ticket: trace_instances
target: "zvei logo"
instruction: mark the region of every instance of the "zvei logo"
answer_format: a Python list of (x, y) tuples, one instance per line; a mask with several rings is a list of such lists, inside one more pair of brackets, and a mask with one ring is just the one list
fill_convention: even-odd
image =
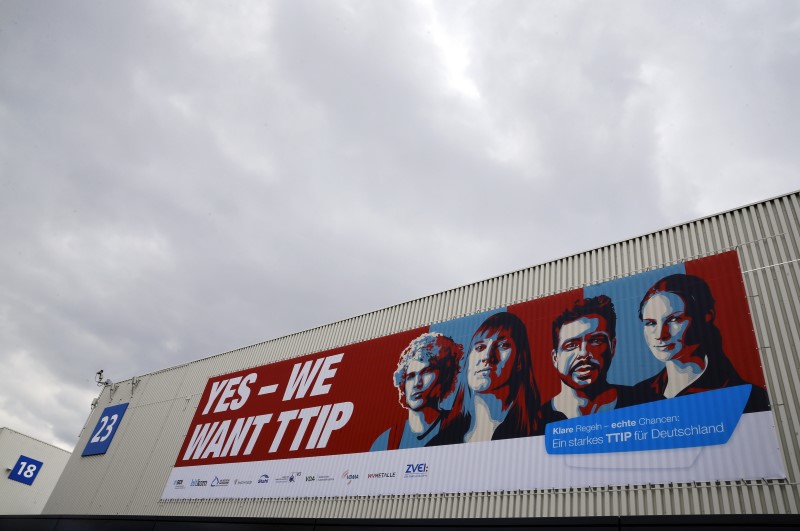
[(425, 463), (414, 463), (410, 464), (407, 464), (404, 474), (404, 478), (426, 477), (429, 472), (429, 466)]
[(270, 477), (266, 474), (262, 474), (257, 481), (260, 484), (265, 484), (269, 483), (269, 481)]

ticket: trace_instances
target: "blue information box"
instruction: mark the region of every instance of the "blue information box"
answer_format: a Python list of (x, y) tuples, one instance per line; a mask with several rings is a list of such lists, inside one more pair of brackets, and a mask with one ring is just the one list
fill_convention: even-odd
[(103, 411), (97, 424), (94, 428), (90, 439), (83, 451), (82, 456), (100, 455), (106, 453), (121, 422), (123, 416), (129, 404), (125, 403), (107, 407)]
[(23, 483), (28, 485), (32, 484), (44, 463), (21, 454), (9, 475), (9, 479)]
[(727, 444), (740, 419), (751, 392), (751, 385), (741, 385), (657, 401), (551, 423), (546, 426), (545, 442), (547, 453), (558, 455), (658, 450)]

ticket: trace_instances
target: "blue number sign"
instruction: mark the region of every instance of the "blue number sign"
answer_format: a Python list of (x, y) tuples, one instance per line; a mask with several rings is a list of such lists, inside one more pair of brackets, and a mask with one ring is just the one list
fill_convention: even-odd
[(108, 449), (119, 426), (123, 416), (129, 404), (125, 403), (107, 407), (103, 412), (99, 420), (92, 432), (91, 438), (84, 449), (82, 456), (105, 454)]
[(24, 455), (20, 455), (19, 459), (12, 470), (9, 475), (9, 479), (23, 483), (28, 485), (32, 484), (39, 472), (43, 464), (42, 462), (28, 457)]

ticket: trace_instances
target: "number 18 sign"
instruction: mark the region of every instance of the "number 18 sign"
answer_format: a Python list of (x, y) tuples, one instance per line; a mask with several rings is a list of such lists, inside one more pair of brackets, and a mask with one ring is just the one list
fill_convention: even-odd
[(9, 479), (23, 483), (31, 486), (43, 464), (42, 462), (31, 458), (21, 454), (19, 458), (9, 475)]
[(97, 424), (93, 430), (92, 435), (81, 456), (87, 456), (105, 454), (109, 447), (125, 412), (129, 404), (125, 403), (107, 407), (103, 412)]

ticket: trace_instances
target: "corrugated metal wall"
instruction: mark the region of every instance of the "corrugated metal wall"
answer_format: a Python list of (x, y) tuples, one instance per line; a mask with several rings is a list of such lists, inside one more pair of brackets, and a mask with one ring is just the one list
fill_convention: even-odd
[[(0, 466), (3, 476), (0, 480), (0, 514), (40, 514), (43, 509), (70, 457), (70, 453), (61, 449), (10, 429), (3, 427), (0, 431)], [(42, 467), (30, 485), (8, 479), (21, 454), (42, 462)]]
[[(124, 420), (107, 455), (81, 459), (79, 451), (74, 454), (44, 511), (48, 514), (120, 514), (324, 518), (504, 517), (729, 514), (734, 513), (799, 513), (800, 503), (797, 482), (800, 475), (800, 409), (797, 347), (800, 343), (800, 192), (791, 194), (469, 285), (367, 314), (134, 379), (106, 388), (86, 425), (92, 428), (103, 408), (116, 403), (131, 402)], [(158, 501), (208, 377), (332, 348), (611, 279), (733, 248), (738, 249), (788, 477), (786, 481), (746, 481), (459, 494), (400, 496), (162, 502)], [(82, 449), (90, 435), (85, 428), (77, 447)]]

